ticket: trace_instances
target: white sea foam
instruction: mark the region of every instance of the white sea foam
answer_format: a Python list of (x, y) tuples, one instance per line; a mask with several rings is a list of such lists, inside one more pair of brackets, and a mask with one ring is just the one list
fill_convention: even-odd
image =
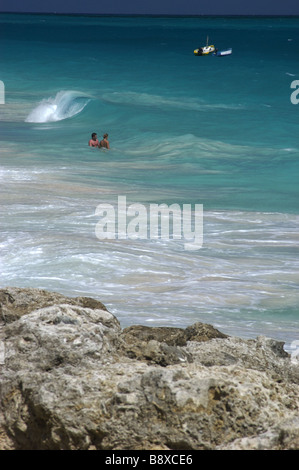
[(52, 97), (42, 100), (30, 113), (25, 120), (25, 122), (38, 123), (42, 123), (59, 121), (73, 117), (82, 111), (91, 99), (88, 95), (75, 91), (59, 91), (54, 98)]

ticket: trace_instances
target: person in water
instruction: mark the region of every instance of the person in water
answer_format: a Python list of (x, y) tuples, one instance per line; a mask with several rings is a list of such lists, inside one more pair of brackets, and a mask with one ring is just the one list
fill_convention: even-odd
[(100, 145), (100, 144), (97, 137), (97, 133), (92, 133), (91, 135), (91, 139), (89, 141), (88, 145), (92, 147), (99, 147)]
[(103, 136), (103, 138), (100, 142), (99, 147), (102, 148), (110, 149), (110, 145), (108, 139), (108, 135), (106, 132)]

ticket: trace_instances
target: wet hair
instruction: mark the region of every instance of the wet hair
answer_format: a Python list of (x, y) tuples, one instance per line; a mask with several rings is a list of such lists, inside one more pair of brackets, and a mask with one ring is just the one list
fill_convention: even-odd
[(94, 132), (91, 134), (91, 136), (92, 138), (96, 136), (98, 134)]
[(102, 136), (105, 138), (109, 137), (108, 136), (108, 134), (106, 133)]

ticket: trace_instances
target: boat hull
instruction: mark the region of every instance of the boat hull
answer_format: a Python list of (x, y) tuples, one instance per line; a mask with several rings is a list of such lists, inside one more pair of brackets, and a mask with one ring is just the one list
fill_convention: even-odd
[(221, 51), (218, 51), (214, 53), (214, 55), (219, 57), (224, 56), (231, 55), (232, 53), (232, 48), (229, 49)]
[(215, 50), (215, 46), (213, 45), (209, 45), (211, 46), (205, 46), (194, 50), (194, 55), (200, 56), (204, 55), (208, 55), (214, 52)]

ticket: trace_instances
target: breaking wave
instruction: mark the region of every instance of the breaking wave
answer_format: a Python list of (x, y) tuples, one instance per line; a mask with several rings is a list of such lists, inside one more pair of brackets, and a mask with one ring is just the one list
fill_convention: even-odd
[(25, 122), (42, 123), (59, 121), (70, 118), (80, 113), (85, 107), (91, 99), (89, 95), (75, 91), (59, 91), (54, 98), (52, 97), (42, 100), (30, 113), (25, 120)]

